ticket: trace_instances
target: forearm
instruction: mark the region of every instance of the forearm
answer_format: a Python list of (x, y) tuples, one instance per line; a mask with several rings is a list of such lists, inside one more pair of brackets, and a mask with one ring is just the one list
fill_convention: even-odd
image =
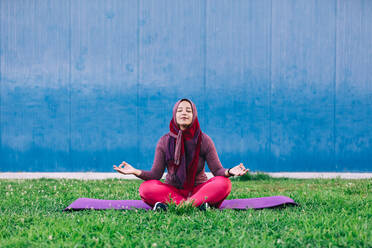
[(138, 170), (134, 175), (141, 179), (146, 181), (149, 180), (160, 180), (163, 174), (163, 171), (152, 170), (148, 171), (144, 170)]

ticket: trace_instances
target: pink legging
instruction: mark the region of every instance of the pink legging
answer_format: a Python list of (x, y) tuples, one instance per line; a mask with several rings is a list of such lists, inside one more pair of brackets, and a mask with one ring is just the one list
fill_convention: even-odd
[(194, 201), (193, 205), (198, 206), (207, 201), (211, 206), (219, 207), (226, 198), (231, 192), (231, 183), (229, 179), (225, 177), (221, 176), (216, 176), (203, 183), (196, 186), (192, 192), (182, 189), (178, 189), (175, 187), (164, 183), (158, 180), (149, 180), (144, 182), (140, 185), (139, 190), (140, 195), (144, 202), (151, 206), (154, 206), (156, 202), (161, 202), (165, 203), (170, 202), (170, 196), (177, 205), (188, 199)]

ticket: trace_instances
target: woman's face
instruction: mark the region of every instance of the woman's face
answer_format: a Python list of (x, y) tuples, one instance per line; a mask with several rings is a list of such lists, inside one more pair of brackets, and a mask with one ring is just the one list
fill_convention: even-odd
[(191, 104), (187, 101), (181, 101), (177, 108), (176, 117), (176, 121), (179, 126), (180, 126), (181, 130), (182, 130), (192, 123), (193, 116)]

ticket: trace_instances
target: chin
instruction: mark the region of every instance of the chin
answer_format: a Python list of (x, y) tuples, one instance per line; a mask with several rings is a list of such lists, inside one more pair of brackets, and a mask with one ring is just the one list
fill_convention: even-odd
[(183, 121), (181, 121), (176, 123), (179, 125), (188, 125), (190, 124)]

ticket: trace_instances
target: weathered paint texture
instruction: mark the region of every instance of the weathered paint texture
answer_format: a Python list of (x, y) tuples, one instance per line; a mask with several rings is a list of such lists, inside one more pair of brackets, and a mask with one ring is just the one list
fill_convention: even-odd
[(1, 0), (0, 5), (0, 114), (1, 128), (0, 171), (112, 171), (112, 166), (124, 160), (141, 169), (151, 168), (156, 143), (161, 136), (167, 132), (173, 105), (179, 98), (190, 97), (197, 105), (201, 127), (215, 142), (221, 161), (226, 168), (242, 162), (252, 170), (271, 171), (372, 171), (372, 1), (301, 0), (208, 1), (192, 0), (185, 1), (163, 0), (124, 1), (120, 0), (37, 1)]

